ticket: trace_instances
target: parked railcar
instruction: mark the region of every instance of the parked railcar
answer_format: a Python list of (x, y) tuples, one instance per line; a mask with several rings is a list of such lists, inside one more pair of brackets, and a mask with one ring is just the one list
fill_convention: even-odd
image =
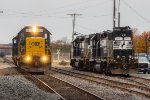
[(101, 33), (92, 34), (84, 36), (78, 36), (72, 43), (72, 52), (71, 63), (70, 63), (74, 68), (86, 70), (95, 71), (102, 73), (111, 74), (126, 74), (137, 73), (138, 69), (137, 64), (137, 59), (135, 59), (134, 54), (132, 39), (132, 30), (128, 27), (117, 27), (112, 31), (105, 31)]
[(51, 66), (51, 54), (50, 41), (50, 37), (51, 33), (45, 28), (41, 26), (26, 26), (12, 39), (13, 44), (12, 49), (12, 58), (15, 64), (19, 67), (27, 71), (32, 72), (44, 72), (48, 70)]

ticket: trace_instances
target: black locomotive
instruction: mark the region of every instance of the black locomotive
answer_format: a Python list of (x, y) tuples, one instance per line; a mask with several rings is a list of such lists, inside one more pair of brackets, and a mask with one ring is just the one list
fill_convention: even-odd
[(92, 34), (83, 36), (77, 36), (72, 43), (71, 61), (70, 65), (75, 68), (78, 69), (86, 70), (95, 71), (102, 73), (111, 74), (130, 74), (137, 73), (138, 69), (137, 64), (137, 60), (134, 55), (133, 43), (133, 39), (132, 34), (133, 36), (132, 29), (131, 31), (130, 27), (116, 27), (112, 30), (114, 31), (105, 31), (101, 33)]

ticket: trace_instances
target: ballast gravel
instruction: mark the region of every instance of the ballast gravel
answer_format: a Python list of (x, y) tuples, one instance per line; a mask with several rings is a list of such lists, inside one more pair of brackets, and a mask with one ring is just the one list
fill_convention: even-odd
[(127, 93), (128, 92), (123, 92), (119, 90), (106, 87), (99, 84), (98, 84), (84, 80), (77, 78), (61, 74), (52, 72), (51, 75), (55, 76), (56, 77), (71, 83), (82, 88), (95, 94), (101, 97), (102, 97), (107, 100), (150, 100), (144, 97), (139, 96)]
[(141, 78), (150, 79), (150, 74), (133, 74), (133, 76), (140, 77)]
[(35, 85), (31, 82), (26, 79), (22, 76), (0, 76), (0, 100), (58, 100), (59, 98), (56, 94), (52, 94), (44, 91), (40, 89)]

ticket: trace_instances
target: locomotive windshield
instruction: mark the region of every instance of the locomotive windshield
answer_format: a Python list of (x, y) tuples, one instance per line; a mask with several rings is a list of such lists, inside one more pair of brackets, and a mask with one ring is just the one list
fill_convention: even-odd
[(36, 33), (36, 34), (31, 32), (27, 32), (26, 35), (26, 37), (44, 37), (45, 35), (46, 34), (39, 32), (41, 33)]
[(39, 27), (30, 27), (25, 30), (26, 34), (26, 37), (44, 37), (45, 36), (43, 32), (43, 31), (44, 30)]
[(126, 27), (127, 28), (123, 28), (120, 27), (116, 28), (115, 28), (113, 32), (113, 49), (121, 49), (119, 50), (124, 49), (132, 49), (132, 31)]
[(126, 27), (124, 28), (120, 27), (116, 27), (115, 29), (114, 27), (113, 36), (114, 37), (132, 37), (132, 30)]

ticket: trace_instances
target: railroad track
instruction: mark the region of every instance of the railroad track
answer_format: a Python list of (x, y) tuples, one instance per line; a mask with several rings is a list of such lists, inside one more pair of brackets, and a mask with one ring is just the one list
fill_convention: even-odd
[(45, 76), (47, 77), (36, 76), (41, 80), (44, 81), (56, 91), (63, 97), (67, 100), (102, 100), (104, 99), (100, 97), (85, 90), (70, 83), (63, 80), (50, 75)]
[(148, 87), (150, 87), (150, 79), (143, 78), (141, 77), (133, 76), (129, 78), (129, 79), (140, 83)]
[(138, 84), (128, 83), (123, 82), (112, 80), (113, 79), (108, 79), (103, 77), (99, 77), (93, 76), (83, 73), (73, 71), (57, 68), (52, 68), (51, 70), (59, 73), (71, 76), (78, 78), (79, 78), (90, 81), (95, 83), (100, 84), (104, 86), (105, 86), (116, 89), (120, 90), (124, 92), (127, 92), (131, 94), (131, 93), (139, 96), (143, 96), (147, 98), (150, 98), (150, 88), (146, 86), (143, 86), (145, 85), (140, 83), (142, 82), (135, 82)]
[[(106, 77), (108, 78), (106, 79), (117, 80), (121, 82), (135, 84), (146, 87), (149, 87), (150, 89), (150, 79), (140, 78), (142, 77), (131, 76), (127, 77), (129, 76), (120, 76), (116, 75), (110, 76), (102, 75), (104, 74), (94, 73), (89, 72), (87, 73), (89, 74), (85, 73), (88, 77), (89, 76), (97, 78), (101, 77), (106, 78)], [(79, 71), (72, 69), (66, 69), (64, 70), (72, 71), (76, 71), (78, 74)], [(83, 72), (81, 71), (80, 71), (81, 73)], [(92, 75), (93, 73), (94, 75), (95, 76)]]
[[(28, 73), (28, 75), (24, 75), (25, 78), (32, 82), (40, 88), (43, 89), (48, 92), (54, 94), (56, 94), (59, 99), (60, 100), (67, 100), (65, 98), (60, 95), (62, 94), (60, 94), (51, 87), (45, 82), (37, 77)], [(21, 69), (21, 71), (22, 71), (22, 70)], [(26, 73), (26, 72), (25, 71), (25, 73)]]
[[(70, 83), (63, 80), (50, 75), (33, 75), (29, 73), (25, 72), (25, 71), (18, 68), (17, 67), (18, 72), (23, 74), (25, 78), (31, 81), (37, 85), (41, 88), (42, 87), (44, 87), (47, 92), (48, 90), (48, 92), (57, 94), (60, 98), (62, 100), (104, 100), (104, 99), (92, 93), (85, 90)], [(12, 64), (13, 64), (11, 60), (4, 58), (5, 62)]]
[[(32, 82), (36, 84), (34, 85), (36, 85), (40, 88), (45, 90), (46, 91), (50, 93), (55, 94), (61, 99), (59, 100), (67, 100), (65, 99), (58, 93), (53, 89), (46, 83), (35, 76), (27, 72), (26, 72), (23, 70), (17, 67), (16, 68), (16, 69), (20, 75), (21, 72), (21, 76), (22, 75), (27, 79)], [(7, 58), (3, 58), (4, 62), (10, 64), (8, 65), (13, 65), (14, 63), (8, 59)]]

